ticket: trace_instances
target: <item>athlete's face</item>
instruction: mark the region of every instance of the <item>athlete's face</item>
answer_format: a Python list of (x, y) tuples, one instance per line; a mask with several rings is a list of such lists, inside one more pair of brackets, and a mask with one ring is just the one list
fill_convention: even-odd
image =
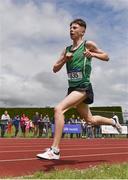
[(72, 40), (79, 39), (77, 38), (83, 37), (83, 36), (85, 32), (85, 28), (79, 25), (80, 24), (73, 23), (70, 27), (70, 36)]

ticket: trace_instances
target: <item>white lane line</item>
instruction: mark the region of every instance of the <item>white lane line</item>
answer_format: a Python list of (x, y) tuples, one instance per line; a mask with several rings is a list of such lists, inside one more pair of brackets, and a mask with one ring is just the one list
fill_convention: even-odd
[(66, 156), (62, 156), (62, 158), (69, 158), (82, 157), (88, 157), (101, 156), (107, 156), (120, 155), (127, 155), (128, 153), (128, 152), (120, 152), (116, 153), (107, 153), (99, 154), (101, 153), (97, 154), (92, 154), (80, 155), (76, 155)]
[(4, 160), (0, 160), (0, 162), (11, 162), (24, 161), (30, 161), (38, 159), (36, 158), (26, 158), (22, 159), (10, 159)]
[[(0, 149), (3, 148), (30, 148), (28, 147), (33, 148), (34, 146), (38, 147), (42, 147), (42, 145), (40, 145), (36, 144), (38, 145), (34, 145), (28, 146), (30, 145), (26, 146), (22, 146), (16, 145), (5, 146), (1, 146)], [(43, 145), (44, 145), (44, 144), (43, 143)]]
[[(46, 144), (38, 145), (40, 144), (35, 144), (31, 145), (20, 145), (22, 146), (18, 145), (2, 145), (1, 144), (0, 149), (3, 148), (14, 148), (12, 147), (16, 148), (14, 147), (19, 148), (30, 148), (28, 147), (33, 148), (34, 146), (39, 147), (44, 147), (45, 149), (44, 145)], [(93, 148), (93, 147), (96, 148), (94, 147), (99, 148), (99, 146), (103, 145), (101, 144), (100, 144), (93, 146), (95, 145), (92, 146), (92, 144), (88, 144), (87, 146), (87, 144), (79, 145), (78, 144), (74, 145), (69, 144), (67, 145), (62, 145), (61, 143), (60, 147), (64, 148), (62, 147), (70, 147), (68, 146), (75, 147), (79, 147), (77, 146), (81, 147), (85, 147), (89, 148), (87, 147)], [(108, 147), (112, 147), (110, 148), (114, 147), (112, 148), (118, 147), (122, 147), (128, 145), (126, 144), (116, 144), (118, 145), (113, 144), (109, 144), (105, 145), (105, 143), (103, 146), (107, 148)], [(49, 146), (52, 144), (48, 144), (45, 146)], [(98, 147), (96, 147), (97, 145)]]
[[(93, 147), (95, 148), (74, 148), (76, 149), (71, 148), (67, 149), (69, 148), (65, 149), (67, 148), (61, 148), (61, 151), (72, 151), (87, 150), (104, 150), (105, 148), (105, 150), (122, 149), (123, 150), (124, 149), (128, 149), (128, 147), (124, 147), (120, 146), (122, 147), (105, 147), (101, 148), (103, 147), (97, 148)], [(43, 149), (39, 150), (41, 149), (31, 149), (29, 150), (4, 150), (0, 151), (0, 153), (17, 153), (22, 152), (20, 153), (25, 152), (31, 152), (40, 151)]]
[[(86, 157), (93, 157), (102, 156), (106, 156), (121, 155), (128, 155), (128, 152), (121, 152), (117, 153), (109, 153), (97, 154), (93, 154), (79, 155), (75, 155), (65, 156), (61, 156), (61, 160), (69, 158), (73, 158)], [(11, 159), (7, 160), (9, 159), (5, 160), (0, 160), (0, 162), (11, 162), (24, 161), (28, 161), (37, 160), (37, 158), (26, 158), (22, 159)]]

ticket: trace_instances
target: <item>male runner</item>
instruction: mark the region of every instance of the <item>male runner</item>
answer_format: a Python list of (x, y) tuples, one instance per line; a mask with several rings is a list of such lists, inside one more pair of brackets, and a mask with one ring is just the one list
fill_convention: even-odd
[(70, 36), (73, 42), (71, 46), (66, 47), (62, 53), (59, 59), (55, 64), (53, 67), (53, 72), (55, 73), (59, 71), (66, 64), (67, 71), (68, 77), (69, 88), (68, 89), (68, 95), (56, 106), (54, 110), (55, 126), (55, 131), (53, 143), (51, 147), (52, 148), (49, 148), (44, 152), (40, 154), (37, 154), (37, 157), (43, 159), (59, 159), (60, 157), (60, 153), (59, 146), (61, 138), (64, 125), (64, 113), (69, 109), (73, 107), (77, 107), (76, 108), (81, 117), (88, 123), (95, 125), (110, 125), (114, 126), (121, 134), (121, 126), (117, 120), (115, 119), (98, 116), (93, 116), (91, 112), (88, 104), (91, 104), (93, 101), (93, 92), (90, 80), (91, 68), (91, 62), (93, 57), (103, 61), (108, 61), (109, 59), (108, 55), (105, 52), (98, 48), (96, 44), (92, 41), (85, 41), (83, 38), (86, 28), (86, 23), (84, 20), (80, 19), (76, 19), (70, 23)]

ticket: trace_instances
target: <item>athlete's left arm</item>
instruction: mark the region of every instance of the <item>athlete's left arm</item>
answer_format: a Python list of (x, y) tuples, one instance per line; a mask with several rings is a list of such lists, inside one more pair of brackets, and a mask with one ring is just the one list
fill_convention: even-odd
[(90, 58), (94, 57), (104, 61), (108, 61), (109, 59), (108, 54), (102, 50), (98, 48), (96, 44), (92, 41), (87, 41), (86, 44), (86, 51), (84, 52), (85, 56)]

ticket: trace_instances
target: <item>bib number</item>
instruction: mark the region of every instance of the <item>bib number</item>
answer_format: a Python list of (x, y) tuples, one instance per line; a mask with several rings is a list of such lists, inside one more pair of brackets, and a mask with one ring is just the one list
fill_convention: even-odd
[(75, 81), (81, 80), (82, 78), (82, 72), (80, 71), (75, 72), (77, 71), (68, 73), (68, 80)]

